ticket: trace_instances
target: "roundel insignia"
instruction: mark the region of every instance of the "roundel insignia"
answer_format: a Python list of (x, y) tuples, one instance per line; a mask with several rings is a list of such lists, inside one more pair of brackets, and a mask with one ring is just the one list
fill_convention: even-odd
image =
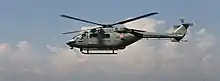
[(124, 38), (124, 35), (122, 34), (120, 34), (120, 38)]

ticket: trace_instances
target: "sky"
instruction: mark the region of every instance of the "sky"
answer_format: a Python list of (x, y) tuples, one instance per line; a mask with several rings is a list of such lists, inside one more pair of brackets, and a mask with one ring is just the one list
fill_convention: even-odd
[[(220, 45), (218, 41), (220, 38), (218, 30), (219, 18), (220, 10), (218, 10), (220, 1), (216, 0), (145, 0), (89, 0), (56, 0), (58, 1), (50, 0), (1, 0), (0, 7), (0, 19), (0, 81), (51, 81), (104, 81), (102, 80), (111, 81), (147, 81), (200, 81), (204, 80), (209, 81), (219, 81), (220, 72), (219, 53), (218, 49)], [(72, 50), (65, 44), (73, 35), (62, 35), (61, 33), (66, 31), (79, 30), (83, 27), (92, 26), (93, 25), (59, 17), (64, 14), (101, 23), (111, 23), (144, 14), (151, 12), (159, 12), (160, 14), (125, 24), (127, 28), (131, 27), (156, 32), (167, 32), (174, 25), (180, 23), (179, 18), (184, 17), (189, 22), (194, 22), (195, 26), (189, 28), (189, 32), (185, 38), (189, 41), (186, 43), (171, 43), (170, 41), (158, 40), (147, 40), (143, 39), (129, 46), (124, 50), (119, 51), (119, 55), (89, 56), (85, 56), (76, 51)]]

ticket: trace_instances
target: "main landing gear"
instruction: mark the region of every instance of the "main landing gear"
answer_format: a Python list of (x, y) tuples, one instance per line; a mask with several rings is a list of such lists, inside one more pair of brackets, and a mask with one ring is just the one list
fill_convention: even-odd
[[(84, 54), (117, 54), (117, 52), (115, 52), (119, 49), (105, 49), (107, 50), (99, 49), (87, 49), (89, 48), (85, 49), (80, 48), (80, 52)], [(109, 51), (111, 52), (106, 52)]]

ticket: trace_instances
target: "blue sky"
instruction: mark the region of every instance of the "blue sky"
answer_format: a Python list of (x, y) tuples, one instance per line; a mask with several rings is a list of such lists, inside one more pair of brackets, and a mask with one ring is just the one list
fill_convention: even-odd
[(154, 11), (158, 11), (160, 14), (152, 17), (154, 18), (164, 20), (165, 20), (167, 25), (163, 26), (167, 28), (178, 22), (178, 18), (183, 16), (187, 18), (188, 20), (196, 22), (196, 28), (207, 27), (211, 31), (217, 32), (218, 26), (219, 17), (218, 16), (220, 12), (218, 8), (219, 0), (193, 0), (195, 1), (187, 0), (182, 1), (178, 0), (171, 0), (167, 1), (161, 0), (153, 0), (149, 1), (143, 0), (134, 1), (116, 0), (97, 0), (93, 1), (81, 0), (64, 0), (60, 1), (48, 0), (21, 0), (17, 1), (9, 0), (3, 0), (0, 7), (1, 11), (0, 19), (1, 23), (1, 31), (0, 29), (2, 39), (0, 41), (8, 41), (13, 42), (21, 40), (28, 40), (32, 41), (36, 43), (42, 42), (49, 43), (61, 43), (67, 38), (59, 33), (72, 30), (76, 30), (81, 28), (81, 26), (89, 25), (91, 24), (87, 24), (72, 20), (70, 20), (59, 17), (60, 14), (69, 14), (81, 18), (99, 22), (113, 22), (121, 20), (129, 17), (133, 17), (139, 15)]
[[(1, 12), (0, 15), (0, 48), (9, 49), (9, 52), (5, 52), (7, 58), (0, 58), (0, 70), (0, 75), (2, 69), (9, 67), (16, 67), (7, 69), (5, 75), (3, 75), (5, 81), (12, 81), (14, 78), (22, 81), (35, 79), (38, 80), (47, 80), (51, 81), (65, 79), (66, 77), (66, 81), (72, 81), (75, 77), (78, 81), (93, 80), (101, 81), (106, 80), (128, 80), (133, 81), (132, 79), (160, 81), (165, 80), (169, 81), (172, 80), (184, 81), (189, 80), (201, 81), (198, 77), (203, 74), (208, 77), (209, 77), (210, 81), (219, 81), (220, 69), (219, 71), (220, 66), (218, 58), (220, 58), (218, 47), (219, 43), (215, 41), (219, 39), (219, 18), (220, 11), (219, 7), (220, 0), (129, 0), (56, 0), (1, 0), (0, 7)], [(103, 57), (107, 59), (101, 59), (98, 57), (84, 57), (87, 59), (77, 59), (72, 52), (67, 51), (65, 43), (67, 40), (71, 38), (71, 35), (61, 35), (62, 32), (81, 29), (82, 26), (92, 26), (92, 25), (60, 17), (61, 14), (66, 14), (80, 18), (102, 23), (109, 22), (113, 22), (155, 11), (159, 12), (161, 14), (150, 17), (149, 18), (153, 20), (147, 20), (146, 23), (153, 22), (153, 24), (160, 20), (166, 22), (163, 24), (159, 24), (152, 28), (167, 30), (173, 25), (179, 23), (179, 17), (184, 17), (189, 21), (195, 22), (195, 26), (189, 29), (192, 33), (190, 39), (193, 41), (188, 44), (181, 44), (182, 46), (167, 44), (163, 42), (158, 42), (152, 41), (145, 43), (146, 41), (139, 42), (128, 49), (133, 50), (133, 52), (128, 50), (119, 57)], [(36, 66), (38, 73), (42, 73), (42, 75), (29, 75), (28, 73), (20, 75), (20, 69), (25, 72), (28, 71), (32, 72), (32, 66)], [(24, 55), (24, 61), (31, 61), (26, 64), (22, 64), (23, 61), (19, 61), (14, 64), (10, 59), (18, 60), (23, 59)], [(60, 70), (60, 68), (63, 64), (67, 70), (63, 70), (63, 66)], [(14, 52), (19, 52), (21, 56), (15, 54)], [(205, 62), (197, 61), (202, 58)], [(132, 53), (138, 54), (133, 57), (131, 53)], [(88, 79), (82, 77), (87, 75)], [(109, 69), (113, 70), (113, 72), (109, 72)], [(141, 59), (137, 62), (136, 58)], [(23, 78), (30, 77), (32, 78), (23, 79)], [(30, 53), (29, 47), (32, 48)], [(173, 68), (176, 72), (171, 71)], [(70, 62), (74, 60), (74, 64)], [(109, 64), (106, 66), (102, 65), (104, 64)], [(124, 68), (132, 67), (128, 69), (124, 69)], [(91, 77), (91, 73), (95, 73)], [(171, 77), (175, 75), (175, 79)], [(25, 49), (25, 51), (20, 49), (20, 48)], [(186, 75), (191, 73), (191, 76)], [(148, 67), (150, 66), (155, 67), (155, 68)], [(43, 79), (36, 79), (40, 77)], [(68, 70), (67, 74), (64, 73)], [(140, 51), (136, 53), (134, 51)], [(162, 52), (166, 53), (168, 54), (163, 54)], [(210, 61), (209, 58), (213, 58)], [(133, 65), (139, 65), (136, 67)], [(30, 68), (28, 69), (22, 69), (24, 68)], [(61, 77), (59, 79), (55, 77)], [(161, 68), (163, 66), (166, 68)]]

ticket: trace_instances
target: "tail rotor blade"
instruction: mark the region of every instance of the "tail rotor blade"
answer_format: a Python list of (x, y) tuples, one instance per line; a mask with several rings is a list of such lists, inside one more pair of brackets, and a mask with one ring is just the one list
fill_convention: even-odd
[(184, 20), (182, 19), (180, 19), (181, 23), (184, 23)]
[(184, 17), (180, 17), (180, 20), (181, 24), (185, 23), (185, 18)]
[(186, 22), (185, 18), (184, 17), (180, 17), (180, 20), (181, 24), (188, 24), (190, 26), (194, 26), (194, 23), (192, 23)]

